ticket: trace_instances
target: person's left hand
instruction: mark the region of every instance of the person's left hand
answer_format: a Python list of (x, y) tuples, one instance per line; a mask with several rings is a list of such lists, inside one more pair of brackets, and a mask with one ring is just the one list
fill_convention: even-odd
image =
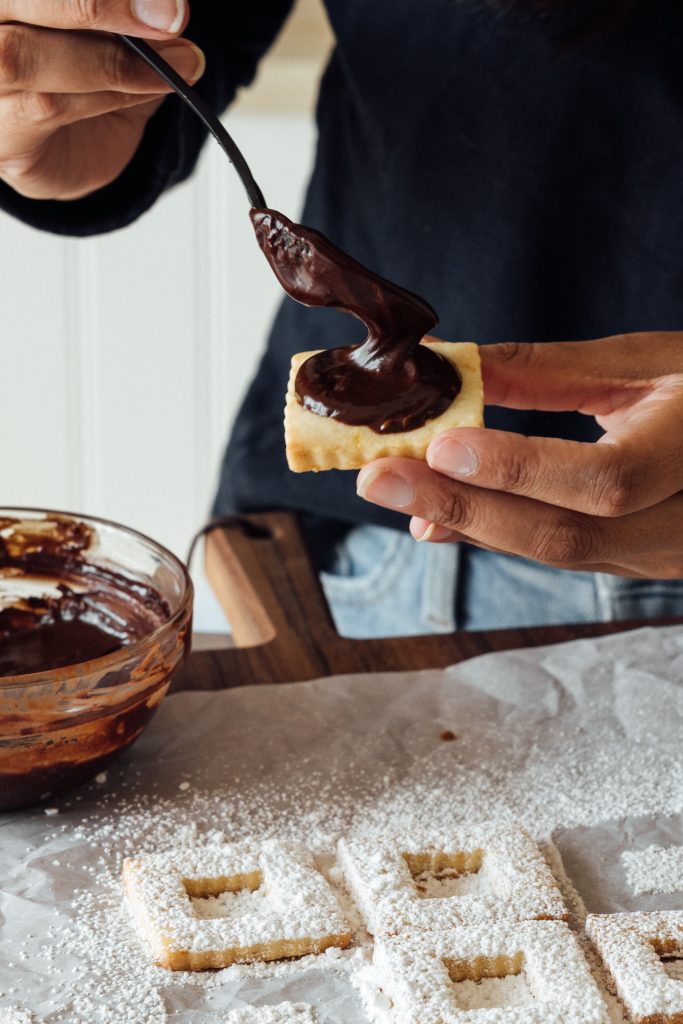
[(581, 412), (595, 417), (606, 433), (594, 444), (541, 437), (532, 437), (484, 428), (460, 428), (442, 433), (430, 444), (426, 463), (404, 458), (379, 459), (360, 470), (357, 493), (368, 501), (412, 515), (410, 527), (414, 539), (438, 542), (465, 541), (486, 549), (523, 556), (559, 568), (650, 578), (683, 578), (683, 332), (660, 332), (617, 336), (590, 342), (494, 345), (481, 347), (486, 403), (515, 408)]

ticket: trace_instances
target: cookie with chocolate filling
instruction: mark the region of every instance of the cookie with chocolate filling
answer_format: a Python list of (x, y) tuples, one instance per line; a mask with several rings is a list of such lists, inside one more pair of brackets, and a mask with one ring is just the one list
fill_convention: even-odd
[(411, 429), (397, 429), (394, 423), (385, 433), (380, 422), (372, 425), (347, 423), (332, 415), (322, 415), (305, 406), (297, 392), (296, 382), (302, 365), (317, 352), (303, 352), (293, 355), (286, 402), (284, 423), (286, 451), (289, 468), (294, 472), (317, 471), (333, 469), (357, 469), (376, 458), (396, 456), (424, 459), (430, 442), (440, 433), (450, 428), (483, 426), (483, 388), (478, 345), (471, 343), (451, 343), (427, 337), (420, 344), (445, 360), (456, 370), (460, 380), (460, 388), (444, 411)]

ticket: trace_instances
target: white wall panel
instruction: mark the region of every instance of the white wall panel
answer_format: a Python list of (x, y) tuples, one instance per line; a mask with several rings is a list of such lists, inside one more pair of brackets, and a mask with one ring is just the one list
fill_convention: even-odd
[[(163, 197), (153, 210), (127, 229), (95, 239), (69, 240), (34, 231), (0, 213), (0, 504), (32, 505), (85, 512), (115, 519), (144, 531), (184, 556), (192, 535), (208, 516), (227, 433), (261, 354), (272, 318), (282, 295), (253, 237), (245, 193), (224, 154), (210, 141), (193, 180)], [(331, 39), (317, 0), (302, 1), (256, 84), (232, 109), (226, 122), (248, 158), (270, 204), (296, 218), (313, 156), (312, 96)]]
[[(255, 242), (241, 185), (223, 154), (213, 144), (206, 150), (194, 180), (165, 196), (152, 211), (125, 230), (90, 240), (63, 240), (32, 230), (0, 215), (0, 304), (2, 311), (0, 501), (75, 509), (116, 519), (147, 532), (182, 554), (209, 510), (226, 433), (258, 360), (281, 293)], [(312, 153), (313, 131), (308, 117), (237, 113), (229, 119), (231, 128), (248, 155), (270, 201), (296, 216)]]

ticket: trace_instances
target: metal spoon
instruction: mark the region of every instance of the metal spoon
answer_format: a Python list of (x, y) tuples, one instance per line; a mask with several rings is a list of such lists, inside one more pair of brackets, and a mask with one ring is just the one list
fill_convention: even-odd
[(180, 77), (170, 65), (145, 41), (126, 35), (120, 35), (121, 40), (136, 53), (167, 82), (187, 105), (200, 119), (224, 151), (235, 168), (242, 182), (252, 206), (258, 208), (265, 208), (267, 204), (260, 188), (256, 182), (243, 155), (232, 138), (213, 111), (202, 97)]

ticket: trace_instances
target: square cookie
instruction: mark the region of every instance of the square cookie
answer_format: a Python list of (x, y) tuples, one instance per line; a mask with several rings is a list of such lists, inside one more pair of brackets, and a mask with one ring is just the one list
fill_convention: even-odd
[(333, 418), (319, 415), (304, 408), (298, 401), (294, 386), (297, 373), (302, 363), (317, 351), (311, 351), (295, 354), (292, 359), (286, 402), (284, 423), (286, 452), (289, 467), (293, 472), (318, 471), (333, 469), (356, 469), (377, 458), (388, 456), (399, 456), (424, 459), (428, 445), (439, 433), (450, 428), (466, 426), (483, 426), (483, 388), (478, 345), (471, 343), (450, 343), (429, 338), (421, 343), (449, 360), (457, 368), (463, 385), (452, 404), (439, 416), (412, 430), (398, 433), (378, 434), (369, 427), (345, 424)]
[(151, 949), (155, 964), (175, 970), (200, 970), (225, 967), (233, 963), (274, 960), (322, 952), (330, 946), (347, 947), (352, 936), (330, 886), (315, 865), (311, 853), (299, 845), (269, 841), (262, 844), (224, 845), (199, 851), (153, 855), (125, 860), (123, 873), (125, 887), (134, 920)]
[(429, 930), (495, 920), (565, 919), (566, 909), (553, 875), (533, 840), (520, 827), (499, 825), (457, 830), (441, 835), (426, 831), (399, 838), (377, 841), (358, 839), (340, 840), (338, 847), (339, 859), (350, 890), (360, 909), (369, 931), (376, 935), (396, 934), (406, 929)]
[(683, 911), (624, 913), (609, 915), (590, 915), (586, 922), (586, 930), (602, 958), (613, 990), (625, 1007), (631, 1021), (637, 1024), (683, 1024), (683, 981), (676, 980), (667, 974), (662, 957), (683, 957)]
[(569, 1024), (609, 1024), (606, 1007), (575, 938), (565, 923), (544, 921), (484, 925), (476, 928), (458, 927), (437, 933), (416, 932), (376, 940), (374, 962), (382, 989), (392, 1002), (399, 1024)]

